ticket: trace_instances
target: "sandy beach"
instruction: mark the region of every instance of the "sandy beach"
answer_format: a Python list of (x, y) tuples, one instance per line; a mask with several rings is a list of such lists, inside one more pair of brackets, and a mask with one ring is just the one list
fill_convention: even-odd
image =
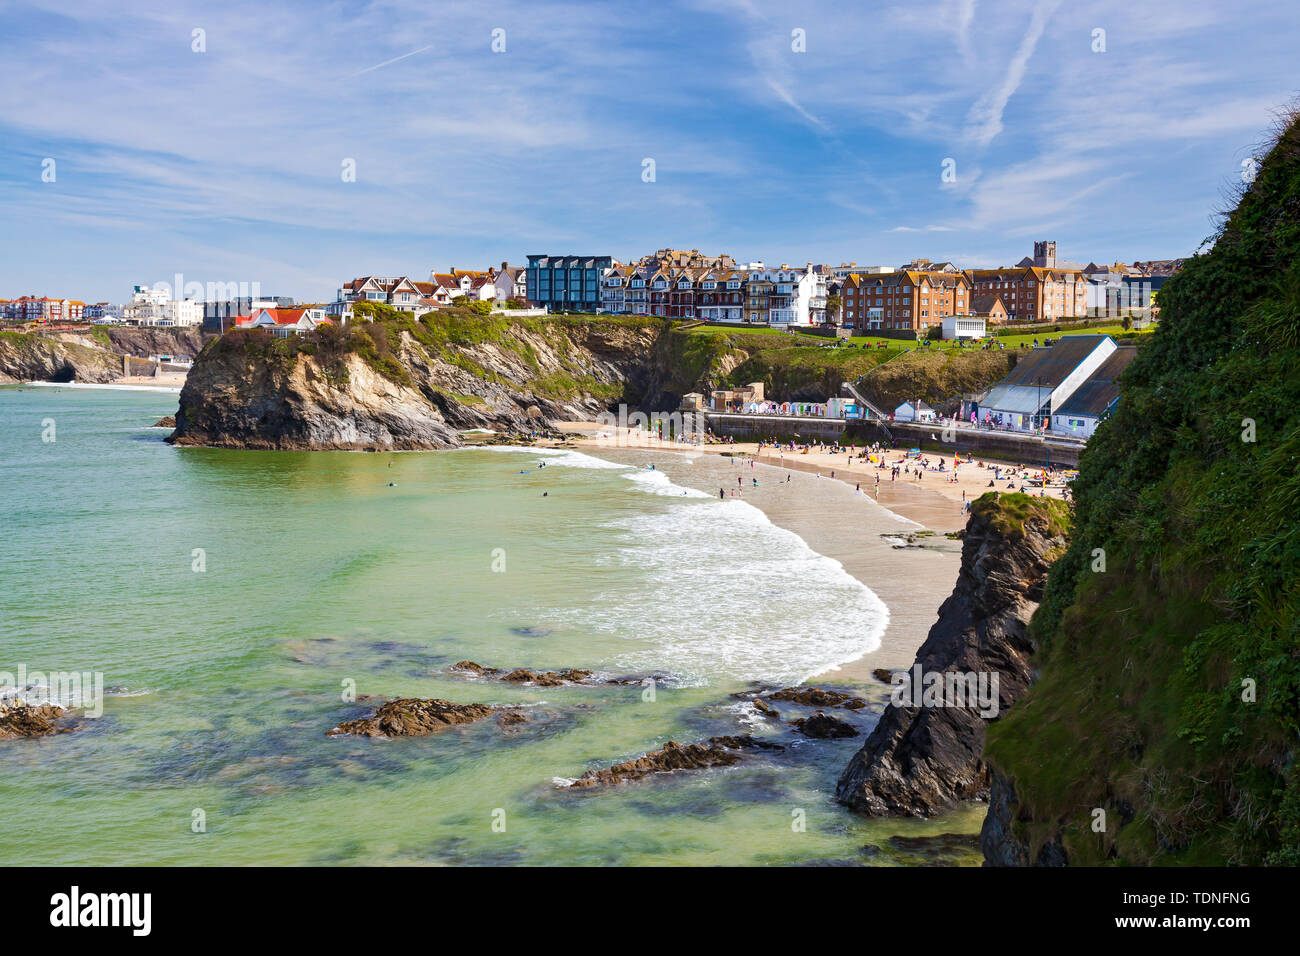
[[(538, 445), (564, 444), (603, 457), (643, 464), (656, 463), (677, 483), (702, 490), (735, 494), (764, 511), (770, 521), (801, 536), (813, 550), (839, 561), (846, 571), (873, 590), (889, 606), (890, 622), (878, 649), (819, 677), (822, 682), (859, 686), (877, 698), (886, 695), (885, 685), (872, 672), (909, 668), (936, 618), (939, 605), (951, 594), (960, 565), (961, 540), (948, 536), (966, 526), (966, 503), (991, 490), (1021, 490), (1063, 498), (1064, 487), (1029, 488), (1027, 478), (1038, 473), (1034, 466), (963, 459), (954, 472), (951, 457), (925, 454), (919, 479), (915, 462), (898, 449), (858, 457), (864, 450), (793, 450), (750, 442), (687, 445), (593, 422), (571, 422), (560, 427), (569, 437), (560, 442), (545, 440)], [(900, 473), (891, 481), (893, 466)], [(945, 471), (937, 471), (942, 457)]]

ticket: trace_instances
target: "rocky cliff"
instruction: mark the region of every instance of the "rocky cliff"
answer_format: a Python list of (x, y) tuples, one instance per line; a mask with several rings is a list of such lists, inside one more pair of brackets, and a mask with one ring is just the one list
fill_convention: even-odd
[(1300, 864), (1300, 624), (1300, 322), (1300, 122), (1291, 119), (1206, 251), (1192, 258), (1159, 290), (1160, 323), (1119, 381), (1119, 405), (1092, 437), (1080, 460), (1070, 547), (1053, 567), (1031, 628), (1038, 679), (1012, 711), (989, 729), (984, 755), (997, 773), (981, 842), (989, 864), (1154, 865)]
[[(899, 351), (825, 347), (810, 337), (762, 331), (713, 328), (674, 328), (663, 318), (622, 316), (554, 316), (522, 318), (483, 314), (470, 307), (452, 307), (416, 317), (373, 303), (360, 303), (357, 319), (344, 328), (328, 326), (298, 338), (274, 340), (262, 331), (235, 330), (204, 348), (182, 394), (174, 442), (265, 449), (398, 449), (443, 448), (460, 444), (459, 432), (479, 428), (512, 435), (567, 420), (589, 419), (622, 403), (640, 411), (672, 413), (683, 394), (763, 380), (773, 396), (823, 399), (839, 393), (840, 384), (903, 354)], [(1005, 359), (965, 356), (953, 360), (956, 366), (980, 365), (971, 375), (1000, 378)]]
[(0, 332), (0, 383), (37, 381), (60, 382), (107, 383), (123, 377), (123, 355), (142, 357), (160, 354), (196, 356), (202, 347), (202, 333), (197, 329), (140, 328), (134, 327), (101, 327), (89, 332)]
[[(1069, 519), (1068, 505), (1054, 499), (990, 492), (974, 502), (964, 537), (961, 566), (956, 586), (944, 603), (910, 670), (910, 700), (917, 699), (920, 705), (888, 706), (860, 751), (853, 758), (838, 782), (837, 799), (857, 812), (869, 815), (935, 815), (962, 801), (987, 798), (991, 774), (982, 754), (987, 726), (1022, 697), (1030, 683), (1028, 624), (1039, 602), (1050, 565), (1065, 548)], [(996, 709), (965, 698), (923, 697), (924, 675), (960, 675), (986, 675), (987, 704), (996, 697)]]
[(9, 383), (35, 381), (105, 383), (122, 376), (122, 360), (103, 343), (88, 336), (58, 334), (44, 335), (3, 332), (0, 336), (0, 381)]
[(448, 310), (417, 319), (387, 310), (373, 310), (369, 320), (299, 339), (275, 340), (262, 331), (235, 331), (210, 344), (201, 354), (181, 394), (173, 443), (261, 449), (434, 449), (460, 446), (462, 430), (484, 429), (511, 434), (542, 428), (554, 421), (591, 419), (622, 399), (639, 405), (661, 400), (674, 410), (678, 397), (664, 394), (665, 380), (655, 377), (653, 360), (667, 325), (658, 319), (588, 321), (562, 318), (518, 321)]

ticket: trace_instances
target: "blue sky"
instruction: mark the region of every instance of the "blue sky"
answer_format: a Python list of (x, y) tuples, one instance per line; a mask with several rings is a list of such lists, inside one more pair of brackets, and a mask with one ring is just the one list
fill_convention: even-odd
[[(1145, 0), (1070, 4), (1056, 0), (946, 0), (934, 3), (767, 3), (760, 0), (695, 0), (649, 4), (523, 2), (141, 3), (0, 1), (0, 298), (32, 293), (118, 302), (136, 282), (259, 282), (262, 292), (325, 301), (346, 278), (370, 273), (424, 277), (432, 267), (478, 268), (535, 253), (634, 256), (666, 246), (730, 253), (742, 260), (898, 265), (918, 255), (974, 267), (1009, 264), (1030, 253), (1034, 238), (1056, 239), (1061, 256), (1087, 262), (1177, 257), (1194, 253), (1281, 108), (1300, 92), (1295, 64), (1300, 4)], [(345, 159), (356, 161), (355, 183), (340, 176)], [(955, 161), (955, 182), (942, 182), (944, 159)], [(504, 30), (505, 53), (491, 50), (496, 29)], [(55, 181), (41, 180), (46, 158), (54, 159)], [(646, 158), (655, 160), (655, 181), (641, 178)], [(193, 52), (195, 29), (204, 30), (205, 52)], [(1098, 29), (1105, 31), (1105, 52), (1093, 52)]]

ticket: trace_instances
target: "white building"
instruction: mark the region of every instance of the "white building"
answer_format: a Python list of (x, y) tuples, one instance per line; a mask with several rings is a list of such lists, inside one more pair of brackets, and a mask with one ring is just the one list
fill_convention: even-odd
[(604, 313), (623, 314), (632, 310), (628, 306), (627, 295), (630, 277), (637, 270), (632, 266), (614, 264), (603, 272), (600, 284), (600, 308)]
[(1100, 422), (1109, 415), (1119, 400), (1118, 378), (1137, 354), (1136, 346), (1123, 345), (1116, 348), (1101, 366), (1055, 409), (1051, 417), (1051, 432), (1087, 439), (1091, 436)]
[(171, 300), (169, 290), (137, 285), (133, 287), (132, 299), (124, 306), (123, 317), (126, 322), (139, 325), (160, 326), (201, 326), (203, 319), (203, 304), (193, 299)]
[(748, 300), (747, 313), (750, 322), (762, 322), (780, 328), (807, 326), (824, 322), (826, 298), (826, 276), (814, 271), (810, 263), (804, 270), (791, 268), (783, 264), (780, 268), (756, 270), (748, 274)]
[(972, 339), (983, 338), (987, 333), (987, 321), (984, 317), (969, 315), (953, 315), (943, 317), (941, 323), (943, 340)]
[(1062, 409), (1076, 390), (1097, 373), (1118, 347), (1109, 335), (1066, 335), (1049, 348), (1035, 348), (1015, 366), (1012, 372), (990, 390), (977, 409), (979, 418), (993, 425), (1018, 430), (1033, 430), (1043, 419), (1052, 420), (1055, 410)]
[(504, 303), (511, 299), (527, 303), (527, 272), (525, 267), (514, 267), (503, 261), (501, 267), (494, 277), (495, 291), (495, 298), (498, 303)]
[(894, 420), (902, 422), (933, 422), (937, 418), (934, 409), (923, 402), (917, 401), (913, 402), (909, 401), (902, 404), (894, 410)]

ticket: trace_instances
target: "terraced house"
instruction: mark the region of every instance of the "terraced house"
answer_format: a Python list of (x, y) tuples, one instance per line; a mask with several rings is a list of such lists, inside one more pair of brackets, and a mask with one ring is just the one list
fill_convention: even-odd
[(339, 302), (344, 304), (365, 301), (387, 304), (401, 311), (417, 312), (425, 295), (409, 277), (386, 277), (364, 276), (346, 282), (339, 293)]
[(746, 276), (744, 272), (732, 269), (716, 269), (705, 271), (696, 282), (695, 313), (697, 318), (709, 321), (740, 323), (744, 321), (747, 299), (745, 289)]
[(746, 271), (748, 286), (746, 300), (747, 322), (765, 324), (777, 327), (805, 326), (824, 322), (827, 292), (827, 276), (814, 270), (810, 263), (802, 270), (783, 264), (777, 269), (760, 268)]
[(676, 320), (690, 320), (696, 318), (696, 276), (702, 274), (702, 270), (694, 269), (685, 269), (674, 272), (669, 288), (667, 317)]
[(628, 286), (631, 275), (637, 270), (633, 267), (615, 263), (612, 267), (606, 270), (601, 280), (600, 307), (602, 311), (617, 314), (621, 314), (632, 311), (628, 306), (627, 301)]
[(625, 310), (628, 314), (645, 315), (650, 315), (649, 292), (649, 276), (646, 270), (641, 268), (632, 268), (627, 270), (627, 289), (624, 300), (625, 304)]
[(675, 277), (669, 269), (660, 269), (651, 273), (646, 284), (649, 290), (649, 314), (661, 317), (667, 317), (670, 296)]

